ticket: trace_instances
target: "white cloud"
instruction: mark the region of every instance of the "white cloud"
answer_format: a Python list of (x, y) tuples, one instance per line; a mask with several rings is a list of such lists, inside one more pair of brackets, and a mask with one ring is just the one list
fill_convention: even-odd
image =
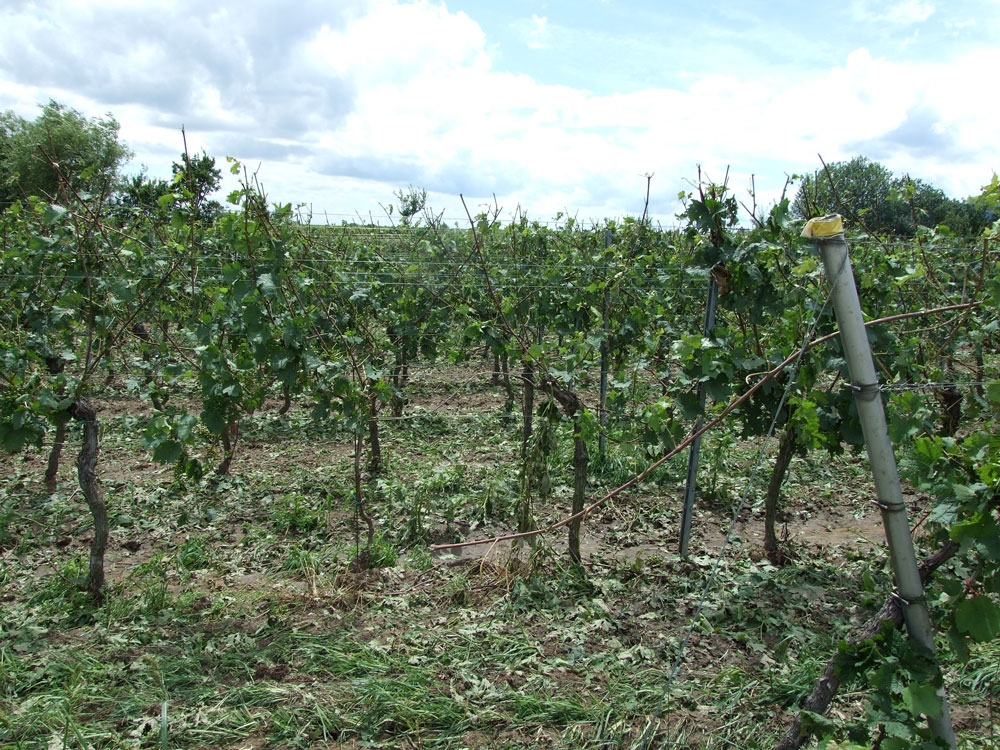
[(550, 30), (547, 17), (532, 14), (531, 19), (531, 24), (526, 34), (526, 42), (529, 47), (533, 49), (547, 49), (551, 46), (549, 42), (550, 36)]
[(851, 5), (852, 14), (861, 22), (871, 24), (910, 25), (924, 22), (934, 14), (935, 10), (934, 4), (925, 0), (898, 0), (887, 2), (883, 0), (854, 0)]
[[(785, 173), (818, 167), (817, 151), (830, 161), (850, 157), (866, 146), (879, 151), (888, 167), (930, 180), (956, 196), (973, 192), (1000, 163), (1000, 140), (994, 120), (981, 104), (983, 80), (965, 72), (998, 68), (1000, 50), (971, 51), (947, 63), (898, 63), (857, 49), (827, 71), (774, 70), (767, 76), (688, 74), (682, 87), (633, 90), (606, 96), (494, 69), (495, 49), (481, 27), (469, 16), (428, 1), (369, 0), (331, 6), (318, 0), (289, 11), (246, 11), (244, 5), (220, 3), (207, 13), (191, 0), (159, 4), (155, 25), (144, 6), (93, 1), (55, 13), (0, 11), (0, 109), (25, 106), (53, 97), (95, 116), (111, 109), (122, 124), (122, 136), (153, 170), (167, 171), (181, 149), (178, 126), (187, 125), (190, 148), (240, 158), (259, 171), (274, 200), (305, 202), (337, 214), (378, 213), (395, 190), (410, 184), (430, 189), (433, 205), (459, 216), (458, 192), (466, 194), (472, 207), (495, 194), (508, 210), (519, 204), (539, 219), (565, 209), (589, 219), (642, 210), (646, 173), (653, 173), (653, 212), (671, 221), (675, 196), (700, 163), (717, 180), (731, 164), (731, 184), (743, 187), (753, 172), (765, 198), (781, 190)], [(532, 17), (536, 28), (547, 29), (545, 19)]]
[(918, 40), (920, 32), (919, 28), (914, 31), (913, 34), (905, 38), (901, 44), (901, 48), (905, 49)]
[(464, 13), (450, 13), (445, 6), (423, 1), (412, 3), (400, 3), (393, 0), (372, 0), (366, 13), (359, 15), (343, 26), (335, 28), (324, 26), (309, 43), (305, 50), (310, 59), (321, 62), (337, 75), (349, 76), (362, 85), (406, 82), (417, 71), (445, 72), (458, 69), (484, 70), (490, 66), (490, 60), (485, 51), (485, 35), (480, 27)]

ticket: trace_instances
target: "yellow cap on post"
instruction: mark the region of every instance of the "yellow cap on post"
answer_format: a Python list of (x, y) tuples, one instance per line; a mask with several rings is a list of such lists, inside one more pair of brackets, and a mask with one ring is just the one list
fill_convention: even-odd
[(816, 217), (809, 220), (803, 229), (801, 236), (815, 238), (823, 238), (843, 233), (843, 226), (842, 217), (838, 214), (831, 214), (821, 217)]

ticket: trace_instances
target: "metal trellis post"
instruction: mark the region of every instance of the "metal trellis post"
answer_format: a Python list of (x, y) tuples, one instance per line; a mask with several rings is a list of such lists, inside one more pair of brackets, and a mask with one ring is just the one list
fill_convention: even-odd
[[(609, 320), (609, 297), (607, 285), (606, 259), (605, 262), (602, 319), (603, 337), (600, 348), (600, 382), (599, 405), (599, 458), (602, 465), (606, 457), (607, 443), (606, 433), (607, 413), (607, 402), (609, 386), (608, 380), (610, 339)], [(604, 229), (604, 249), (610, 248), (612, 242), (612, 231), (608, 228)]]
[[(832, 282), (834, 308), (861, 422), (887, 541), (894, 576), (907, 630), (912, 638), (934, 654), (933, 630), (927, 608), (892, 445), (889, 438), (880, 387), (873, 361), (840, 217), (833, 215), (810, 221), (804, 233), (817, 242), (827, 277)], [(956, 740), (944, 691), (940, 690), (942, 712), (938, 718), (927, 718), (931, 732), (954, 749)]]
[[(692, 443), (690, 447), (680, 534), (679, 553), (682, 558), (687, 558), (697, 481), (701, 436), (699, 435)], [(706, 337), (714, 330), (719, 288), (713, 274), (710, 279), (703, 333)], [(706, 398), (704, 383), (699, 383), (697, 391), (699, 406), (699, 413), (704, 411)], [(704, 420), (699, 416), (695, 424), (694, 431), (700, 430)]]

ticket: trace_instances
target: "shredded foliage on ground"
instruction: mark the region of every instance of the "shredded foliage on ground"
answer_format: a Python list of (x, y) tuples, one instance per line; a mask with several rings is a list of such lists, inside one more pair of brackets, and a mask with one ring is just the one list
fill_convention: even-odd
[[(724, 435), (707, 440), (702, 485), (710, 491), (698, 514), (692, 556), (684, 562), (675, 554), (682, 466), (671, 466), (585, 523), (583, 570), (568, 565), (563, 537), (545, 539), (532, 558), (500, 548), (454, 556), (430, 554), (427, 543), (478, 538), (515, 523), (517, 427), (500, 409), (500, 398), (485, 382), (461, 396), (477, 408), (434, 413), (412, 407), (415, 418), (386, 425), (387, 468), (375, 503), (379, 532), (370, 570), (355, 569), (356, 528), (350, 501), (350, 442), (345, 434), (318, 428), (297, 408), (280, 418), (263, 413), (244, 428), (243, 452), (230, 477), (184, 478), (148, 461), (135, 438), (142, 415), (128, 399), (99, 401), (103, 427), (101, 469), (112, 519), (106, 600), (97, 607), (81, 589), (91, 528), (70, 465), (63, 466), (56, 493), (43, 490), (43, 453), (3, 458), (0, 508), (0, 743), (4, 748), (399, 747), (448, 748), (629, 747), (657, 707), (664, 706), (658, 746), (694, 748), (771, 748), (840, 640), (878, 607), (889, 587), (888, 566), (859, 458), (794, 462), (785, 508), (791, 563), (778, 569), (761, 557), (759, 506), (748, 509), (690, 642), (680, 675), (665, 696), (666, 680), (717, 554), (753, 446)], [(988, 709), (1000, 689), (996, 653), (983, 649), (961, 674), (947, 675), (960, 731), (980, 743), (990, 736)], [(565, 516), (571, 488), (569, 427), (563, 424), (551, 506), (537, 509), (541, 521)], [(591, 477), (595, 490), (632, 475), (642, 459), (625, 448)], [(847, 692), (833, 710), (847, 714), (860, 711), (865, 695)]]

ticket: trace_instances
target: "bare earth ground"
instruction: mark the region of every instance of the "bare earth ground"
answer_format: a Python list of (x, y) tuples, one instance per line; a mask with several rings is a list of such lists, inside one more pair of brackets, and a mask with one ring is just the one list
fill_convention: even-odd
[[(395, 540), (385, 566), (360, 572), (351, 566), (358, 529), (349, 496), (353, 453), (344, 435), (311, 427), (301, 408), (280, 419), (271, 403), (243, 431), (230, 478), (176, 482), (172, 469), (150, 461), (133, 423), (150, 411), (127, 397), (95, 399), (104, 428), (99, 471), (113, 520), (106, 561), (110, 602), (121, 601), (120, 630), (99, 615), (69, 628), (62, 614), (39, 615), (90, 544), (92, 530), (75, 478), (76, 433), (65, 450), (56, 494), (48, 497), (40, 483), (45, 453), (0, 457), (7, 495), (27, 498), (10, 523), (18, 538), (0, 538), (0, 597), (8, 631), (14, 617), (43, 624), (29, 651), (64, 667), (89, 649), (122, 661), (123, 675), (174, 659), (189, 675), (214, 680), (220, 703), (190, 687), (175, 687), (177, 747), (611, 747), (613, 737), (636, 737), (653, 707), (661, 706), (666, 677), (727, 532), (757, 445), (735, 443), (722, 467), (704, 462), (689, 560), (679, 560), (676, 550), (684, 461), (598, 510), (583, 525), (583, 556), (589, 579), (581, 582), (565, 565), (565, 531), (543, 539), (532, 569), (525, 549), (499, 543), (431, 553), (428, 544), (482, 539), (511, 531), (518, 486), (517, 418), (502, 418), (503, 393), (486, 378), (457, 368), (433, 371), (437, 380), (414, 376), (407, 420), (383, 423), (387, 479), (369, 506)], [(661, 737), (683, 747), (764, 746), (781, 732), (839, 634), (880, 603), (887, 585), (881, 522), (862, 458), (850, 455), (793, 460), (782, 508), (785, 545), (795, 563), (780, 571), (763, 561), (761, 496), (769, 465), (741, 511), (722, 573), (688, 645), (683, 671), (669, 694)], [(96, 746), (148, 746), (159, 725), (157, 699), (123, 717), (107, 704), (75, 709), (82, 725), (109, 726)], [(52, 747), (49, 719), (41, 730), (24, 705), (34, 693), (22, 683), (17, 697), (0, 688), (0, 722), (23, 747)], [(570, 479), (564, 465), (555, 467), (553, 502), (533, 510), (540, 526), (569, 514)], [(955, 707), (956, 726), (976, 734), (989, 731), (988, 706), (973, 700)], [(183, 651), (143, 644), (142, 627), (187, 644)], [(595, 498), (630, 475), (593, 475), (588, 495)], [(841, 716), (856, 715), (864, 695), (851, 696), (834, 706)], [(870, 595), (858, 591), (858, 570), (872, 570), (877, 586)], [(911, 523), (923, 519), (926, 503), (910, 494)], [(110, 632), (128, 647), (94, 646)], [(201, 449), (208, 469), (219, 459), (217, 448)], [(227, 697), (237, 694), (245, 705), (236, 719)], [(795, 671), (797, 646), (812, 669)]]

